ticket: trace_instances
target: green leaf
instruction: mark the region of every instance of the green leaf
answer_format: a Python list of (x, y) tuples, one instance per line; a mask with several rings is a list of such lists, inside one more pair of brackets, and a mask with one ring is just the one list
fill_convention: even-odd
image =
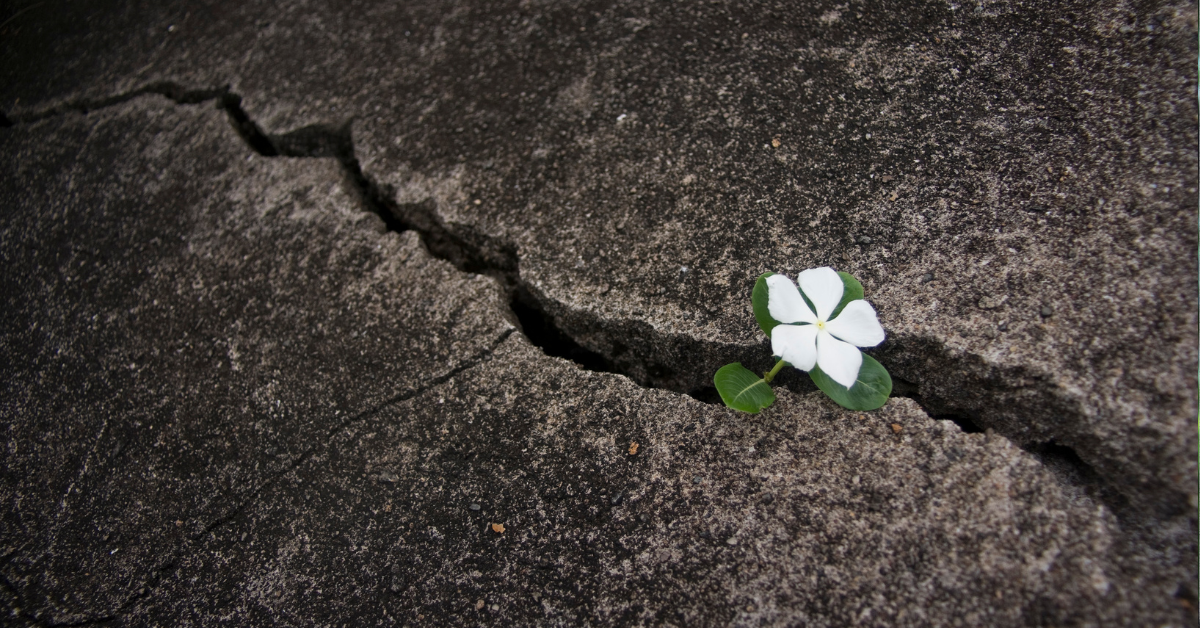
[(714, 376), (714, 384), (724, 402), (728, 407), (748, 413), (756, 413), (774, 403), (775, 396), (771, 388), (761, 377), (745, 368), (739, 363), (733, 363), (720, 368)]
[(855, 383), (848, 389), (833, 380), (816, 366), (808, 373), (814, 383), (834, 401), (847, 409), (861, 411), (874, 410), (885, 404), (892, 390), (892, 381), (886, 369), (870, 356), (863, 354), (863, 362)]
[(831, 315), (830, 320), (836, 317), (849, 302), (856, 300), (863, 299), (865, 294), (862, 284), (855, 278), (848, 273), (841, 271), (836, 272), (842, 280), (844, 287), (843, 297)]
[(754, 315), (760, 327), (769, 338), (771, 331), (776, 325), (783, 324), (771, 317), (768, 307), (769, 296), (768, 287), (765, 279), (777, 273), (767, 272), (759, 276), (754, 286), (752, 294), (752, 303)]

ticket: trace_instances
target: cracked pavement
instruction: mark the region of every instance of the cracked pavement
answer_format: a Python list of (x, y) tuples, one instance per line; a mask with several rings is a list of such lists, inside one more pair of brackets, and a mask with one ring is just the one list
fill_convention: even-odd
[[(14, 623), (368, 625), (396, 623), (879, 625), (1196, 624), (1196, 6), (1075, 3), (1036, 8), (1008, 2), (771, 6), (725, 4), (436, 2), (409, 4), (216, 3), (28, 5), (0, 15), (2, 247), (6, 303), (0, 342), (4, 365), (3, 596)], [(764, 367), (770, 350), (749, 315), (749, 286), (757, 274), (829, 264), (860, 277), (890, 337), (875, 355), (904, 385), (879, 413), (842, 413), (795, 373), (783, 378), (779, 407), (753, 418), (703, 402), (713, 370), (729, 360)], [(532, 314), (616, 373), (589, 372), (530, 343)]]

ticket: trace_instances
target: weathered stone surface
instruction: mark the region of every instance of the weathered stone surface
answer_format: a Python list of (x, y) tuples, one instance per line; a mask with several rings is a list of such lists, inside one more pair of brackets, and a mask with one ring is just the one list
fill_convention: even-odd
[(387, 407), (350, 427), (264, 491), (263, 498), (197, 544), (159, 588), (130, 611), (133, 624), (207, 626), (232, 617), (239, 624), (292, 626), (353, 624), (512, 625), (960, 625), (969, 626), (1177, 624), (1186, 620), (1182, 609), (1169, 601), (1176, 582), (1153, 577), (1151, 566), (1124, 559), (1111, 513), (1067, 494), (1040, 463), (999, 435), (963, 434), (952, 422), (930, 420), (911, 400), (897, 399), (869, 416), (842, 411), (820, 395), (783, 392), (778, 406), (760, 416), (739, 414), (663, 391), (645, 391), (619, 376), (582, 371), (567, 362), (546, 358), (520, 336), (511, 337), (484, 362), (413, 398)]
[[(1168, 516), (1193, 508), (1196, 491), (1196, 128), (1194, 4), (1069, 2), (1035, 7), (1009, 1), (966, 5), (923, 2), (787, 7), (746, 3), (661, 6), (644, 3), (461, 3), (266, 6), (238, 2), (201, 10), (180, 4), (144, 13), (93, 11), (86, 34), (55, 39), (56, 51), (97, 50), (109, 30), (128, 32), (114, 54), (12, 64), (4, 101), (14, 119), (66, 102), (102, 98), (166, 80), (199, 89), (231, 84), (264, 128), (275, 133), (350, 120), (364, 171), (390, 190), (406, 220), (444, 227), (495, 266), (518, 267), (523, 284), (565, 330), (639, 380), (686, 391), (707, 384), (712, 371), (729, 360), (766, 362), (762, 340), (747, 313), (749, 284), (760, 272), (832, 265), (861, 277), (892, 336), (881, 357), (894, 373), (917, 384), (927, 405), (966, 415), (1024, 445), (1052, 442), (1070, 447), (1127, 497)], [(20, 42), (45, 37), (63, 17), (31, 12), (15, 21), (7, 55), (24, 61), (35, 48)]]
[(493, 281), (463, 274), (426, 254), (414, 234), (381, 233), (379, 218), (364, 212), (356, 191), (333, 160), (265, 160), (244, 147), (222, 113), (210, 105), (182, 107), (154, 96), (84, 116), (73, 114), (0, 132), (0, 253), (4, 267), (0, 321), (0, 415), (4, 429), (2, 514), (3, 575), (27, 615), (55, 623), (106, 616), (123, 605), (173, 560), (177, 545), (220, 523), (347, 421), (471, 364), (512, 327)]
[[(92, 4), (30, 10), (0, 25), (0, 110), (19, 123), (65, 107), (102, 104), (148, 87), (188, 101), (228, 85), (280, 146), (349, 124), (361, 166), (435, 249), (463, 266), (509, 274), (570, 334), (640, 382), (693, 391), (727, 360), (765, 367), (768, 351), (748, 312), (749, 284), (758, 273), (830, 264), (861, 278), (891, 337), (877, 355), (893, 374), (916, 384), (925, 407), (959, 415), (1033, 450), (1066, 446), (1062, 490), (1081, 500), (1098, 499), (1121, 514), (1112, 552), (1180, 585), (1183, 597), (1194, 600), (1196, 576), (1197, 121), (1195, 3), (1068, 2), (1043, 5), (989, 1), (963, 5), (935, 2), (776, 5), (756, 3), (380, 3), (163, 3), (130, 9)], [(792, 392), (804, 395), (803, 379), (792, 378)]]

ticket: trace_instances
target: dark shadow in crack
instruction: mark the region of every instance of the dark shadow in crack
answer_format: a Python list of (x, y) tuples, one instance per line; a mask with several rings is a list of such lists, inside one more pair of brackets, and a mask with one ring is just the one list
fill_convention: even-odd
[[(316, 124), (281, 135), (264, 135), (240, 107), (240, 98), (226, 92), (221, 101), (236, 129), (253, 149), (265, 156), (337, 158), (368, 209), (380, 217), (392, 232), (417, 231), (430, 253), (464, 271), (494, 277), (507, 292), (512, 313), (528, 339), (547, 355), (568, 359), (591, 371), (625, 374), (642, 386), (675, 389), (660, 384), (671, 379), (671, 374), (657, 372), (654, 365), (622, 361), (622, 343), (614, 343), (611, 356), (584, 347), (563, 328), (520, 279), (517, 251), (509, 244), (472, 231), (470, 225), (456, 225), (451, 229), (443, 222), (432, 199), (414, 203), (396, 203), (394, 189), (379, 185), (365, 175), (357, 159), (349, 122), (338, 125)], [(1050, 441), (1023, 447), (1047, 466), (1066, 486), (1073, 486), (1129, 516), (1124, 497), (1112, 488), (1070, 447)], [(948, 411), (937, 399), (925, 399), (916, 384), (894, 376), (892, 396), (912, 398), (932, 419), (953, 421), (967, 435), (986, 431), (972, 413)], [(774, 383), (801, 395), (817, 390), (805, 373), (787, 368)], [(702, 386), (685, 391), (694, 399), (714, 405), (723, 404), (714, 387)], [(641, 378), (635, 371), (643, 369)]]
[(0, 128), (7, 128), (13, 126), (13, 124), (6, 115), (0, 112)]
[(537, 306), (536, 300), (523, 288), (519, 286), (514, 291), (510, 305), (518, 320), (526, 337), (547, 355), (568, 359), (588, 370), (600, 372), (615, 373), (619, 372), (610, 361), (600, 354), (583, 347), (557, 327), (551, 317)]
[(453, 233), (442, 224), (432, 200), (415, 203), (395, 203), (393, 191), (383, 189), (365, 176), (357, 159), (349, 123), (338, 126), (322, 124), (312, 125), (281, 135), (266, 136), (241, 109), (240, 99), (225, 106), (239, 133), (256, 152), (265, 156), (334, 158), (340, 162), (367, 208), (382, 219), (389, 230), (394, 232), (415, 231), (421, 234), (424, 245), (434, 256), (449, 262), (462, 271), (495, 277), (508, 293), (510, 306), (526, 337), (547, 355), (571, 360), (587, 370), (615, 373), (620, 372), (605, 357), (582, 346), (558, 327), (553, 319), (520, 283), (516, 252), (512, 247), (491, 246), (498, 254), (488, 255), (485, 248)]
[(918, 384), (893, 376), (893, 386), (891, 397), (902, 397), (911, 399), (930, 417), (937, 420), (947, 420), (956, 424), (965, 433), (981, 433), (985, 431), (973, 418), (964, 414), (941, 412), (936, 411), (921, 397)]
[(218, 99), (218, 105), (224, 108), (226, 98), (232, 96), (227, 85), (219, 88), (189, 89), (170, 81), (163, 81), (150, 84), (129, 92), (98, 99), (84, 99), (60, 104), (41, 111), (21, 115), (15, 114), (10, 117), (3, 115), (6, 126), (31, 123), (69, 112), (76, 112), (86, 115), (91, 111), (100, 109), (126, 102), (145, 95), (156, 94), (167, 98), (179, 104), (196, 104), (210, 100)]
[(280, 154), (272, 142), (250, 118), (241, 107), (241, 96), (226, 92), (219, 98), (218, 105), (227, 113), (234, 128), (240, 137), (256, 152), (264, 156), (273, 157)]

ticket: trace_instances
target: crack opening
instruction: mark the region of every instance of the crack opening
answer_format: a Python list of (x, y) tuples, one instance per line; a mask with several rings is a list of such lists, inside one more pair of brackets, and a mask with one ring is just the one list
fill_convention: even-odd
[(0, 128), (7, 128), (13, 126), (13, 123), (4, 113), (0, 112)]
[(912, 382), (893, 376), (893, 386), (891, 397), (900, 397), (912, 399), (928, 416), (936, 420), (947, 420), (953, 422), (965, 433), (982, 433), (986, 431), (973, 418), (965, 414), (942, 412), (935, 411), (934, 407), (923, 398), (919, 391), (919, 386)]
[(238, 135), (256, 152), (261, 155), (271, 157), (280, 155), (274, 144), (249, 117), (241, 107), (241, 96), (228, 92), (221, 95), (217, 105), (225, 111)]
[[(1028, 444), (1020, 447), (1040, 461), (1064, 482), (1089, 489), (1089, 493), (1103, 486), (1103, 481), (1093, 467), (1081, 458), (1073, 448), (1058, 443), (1053, 439), (1044, 442)], [(1111, 491), (1104, 491), (1104, 495), (1096, 495), (1116, 510), (1117, 504), (1112, 501), (1119, 496)]]
[(696, 400), (712, 405), (723, 405), (723, 402), (717, 389), (713, 386), (708, 386), (690, 389), (686, 394)]
[(536, 300), (525, 288), (518, 286), (514, 292), (510, 305), (520, 324), (523, 332), (532, 344), (539, 347), (547, 355), (571, 360), (585, 369), (598, 372), (620, 373), (609, 360), (599, 353), (585, 348), (556, 326), (552, 318), (538, 306)]
[(22, 114), (0, 114), (0, 126), (13, 126), (17, 124), (28, 124), (70, 112), (75, 112), (86, 115), (93, 111), (127, 102), (146, 95), (160, 95), (179, 104), (196, 104), (217, 98), (219, 106), (224, 107), (224, 102), (227, 97), (232, 95), (228, 85), (216, 88), (189, 89), (168, 80), (149, 84), (129, 92), (102, 98), (73, 101), (59, 104), (44, 110)]
[[(364, 173), (357, 158), (349, 121), (340, 125), (316, 124), (281, 135), (265, 135), (240, 107), (241, 98), (226, 91), (221, 103), (241, 135), (253, 149), (265, 156), (337, 158), (368, 210), (380, 217), (391, 232), (416, 231), (427, 250), (434, 256), (448, 262), (462, 271), (494, 277), (507, 293), (511, 313), (530, 342), (547, 355), (567, 359), (590, 371), (622, 374), (644, 387), (672, 390), (712, 405), (724, 405), (710, 378), (675, 372), (660, 364), (743, 362), (750, 369), (762, 371), (770, 366), (760, 347), (711, 347), (689, 337), (663, 337), (651, 327), (637, 322), (603, 320), (589, 313), (558, 312), (521, 279), (516, 248), (474, 230), (468, 225), (447, 226), (439, 215), (433, 198), (413, 203), (397, 203), (394, 188), (376, 183)], [(1022, 447), (1043, 462), (1062, 482), (1097, 498), (1117, 510), (1126, 500), (1071, 448), (1052, 441)], [(910, 397), (932, 419), (953, 421), (965, 434), (984, 433), (986, 424), (974, 412), (946, 411), (935, 399), (922, 396), (918, 384), (893, 376), (892, 397)], [(800, 395), (817, 390), (805, 373), (788, 368), (774, 382)], [(628, 347), (661, 343), (660, 355), (639, 355)], [(587, 330), (583, 335), (571, 334), (571, 330)]]
[(613, 363), (601, 354), (586, 348), (562, 330), (520, 279), (516, 251), (512, 246), (498, 245), (490, 255), (486, 248), (452, 232), (438, 217), (432, 200), (416, 203), (396, 203), (392, 189), (382, 188), (364, 174), (357, 159), (349, 122), (339, 126), (324, 124), (310, 125), (282, 135), (265, 135), (240, 107), (240, 98), (230, 93), (222, 102), (240, 136), (258, 153), (264, 156), (307, 157), (326, 157), (338, 160), (367, 208), (382, 219), (388, 230), (395, 232), (416, 231), (427, 249), (433, 256), (449, 262), (462, 271), (490, 276), (498, 280), (509, 296), (510, 309), (526, 337), (547, 355), (571, 360), (584, 369), (600, 372), (620, 373)]

